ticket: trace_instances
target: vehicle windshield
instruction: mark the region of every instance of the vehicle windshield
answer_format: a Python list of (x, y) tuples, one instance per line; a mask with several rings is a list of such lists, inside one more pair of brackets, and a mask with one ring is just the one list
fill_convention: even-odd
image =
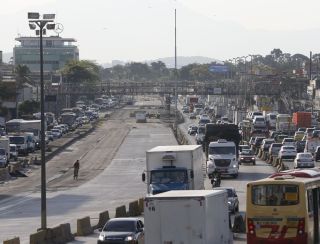
[(270, 184), (266, 185), (254, 185), (252, 188), (252, 204), (256, 205), (265, 206), (285, 206), (294, 205), (298, 204), (299, 198), (298, 190), (298, 186), (296, 185), (291, 185)]
[(103, 230), (103, 231), (112, 232), (134, 232), (135, 230), (135, 223), (132, 221), (111, 221), (106, 224)]
[(24, 137), (17, 136), (19, 137), (9, 137), (10, 143), (13, 144), (24, 144)]
[(209, 147), (209, 153), (210, 155), (217, 154), (231, 154), (231, 155), (235, 154), (235, 147), (230, 147), (231, 146), (227, 147)]
[(276, 119), (276, 115), (270, 115), (269, 118), (273, 120), (275, 120)]
[(295, 147), (291, 147), (287, 146), (288, 147), (283, 146), (283, 148), (282, 146), (283, 150), (295, 150)]
[(294, 139), (290, 138), (286, 138), (285, 137), (284, 142), (294, 142)]
[(0, 155), (5, 155), (6, 153), (5, 149), (1, 148), (0, 149)]
[(253, 152), (250, 150), (242, 150), (241, 155), (253, 155)]
[(159, 170), (155, 171), (151, 171), (151, 180), (150, 178), (151, 184), (157, 184), (176, 183), (186, 183), (187, 181), (187, 176), (186, 171), (180, 170), (175, 170), (177, 171), (171, 170)]
[(262, 118), (256, 117), (255, 120), (258, 121), (265, 121), (264, 118)]

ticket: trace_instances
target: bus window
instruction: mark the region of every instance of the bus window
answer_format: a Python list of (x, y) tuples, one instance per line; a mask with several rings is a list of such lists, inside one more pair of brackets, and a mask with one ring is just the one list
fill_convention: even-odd
[(312, 189), (308, 190), (307, 189), (308, 204), (308, 213), (313, 213), (313, 200)]
[(252, 188), (252, 204), (256, 205), (267, 206), (280, 206), (297, 205), (299, 201), (298, 188), (298, 186), (294, 185), (287, 185), (269, 184), (267, 185), (254, 185)]

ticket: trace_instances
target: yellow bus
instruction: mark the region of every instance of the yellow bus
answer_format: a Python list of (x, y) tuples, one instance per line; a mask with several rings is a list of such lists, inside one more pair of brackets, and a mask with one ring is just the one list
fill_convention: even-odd
[(320, 169), (316, 168), (310, 169), (297, 169), (284, 171), (274, 174), (267, 178), (249, 183), (247, 185), (246, 214), (246, 222), (247, 244), (266, 244), (268, 243), (276, 244), (302, 244), (319, 243), (319, 225), (320, 203)]

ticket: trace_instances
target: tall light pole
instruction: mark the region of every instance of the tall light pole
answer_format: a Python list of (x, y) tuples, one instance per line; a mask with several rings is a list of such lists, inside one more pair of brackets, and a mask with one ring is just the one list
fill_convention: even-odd
[(40, 20), (40, 13), (28, 13), (29, 24), (30, 30), (36, 30), (36, 35), (39, 35), (40, 39), (40, 96), (41, 118), (41, 135), (40, 133), (41, 139), (40, 145), (41, 153), (41, 230), (47, 229), (47, 221), (46, 198), (46, 175), (45, 154), (45, 116), (44, 109), (45, 101), (44, 92), (43, 69), (43, 34), (46, 34), (46, 29), (51, 30), (55, 29), (55, 25), (53, 19), (54, 21), (55, 15), (53, 14), (44, 14)]
[(174, 72), (175, 86), (175, 90), (174, 94), (175, 98), (175, 132), (177, 136), (177, 122), (178, 124), (177, 117), (177, 105), (178, 101), (176, 100), (178, 100), (177, 93), (177, 40), (176, 36), (177, 38), (176, 23), (176, 8), (175, 10), (175, 28), (174, 26), (175, 32), (174, 30), (175, 34), (175, 68)]

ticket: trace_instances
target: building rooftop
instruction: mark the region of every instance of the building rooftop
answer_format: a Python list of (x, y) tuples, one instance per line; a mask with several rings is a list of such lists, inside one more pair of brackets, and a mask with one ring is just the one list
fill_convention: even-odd
[[(67, 42), (77, 42), (77, 40), (73, 38), (63, 38), (59, 36), (44, 36), (43, 39), (44, 40), (60, 41)], [(22, 36), (15, 38), (15, 40), (20, 42), (25, 41), (39, 41), (39, 37), (35, 36), (29, 37), (25, 36)]]

